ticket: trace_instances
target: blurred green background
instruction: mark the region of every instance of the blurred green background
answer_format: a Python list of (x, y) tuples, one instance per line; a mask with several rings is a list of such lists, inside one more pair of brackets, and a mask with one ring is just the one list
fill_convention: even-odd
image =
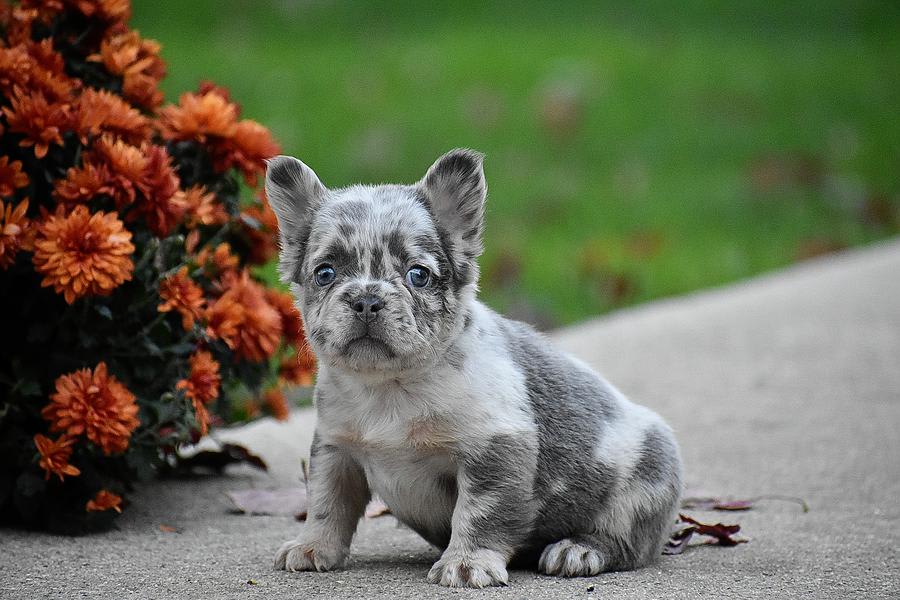
[(544, 327), (568, 323), (621, 306), (728, 282), (820, 254), (900, 232), (900, 2), (651, 1), (504, 3), (273, 1), (135, 0), (133, 26), (161, 43), (170, 70), (163, 87), (170, 102), (206, 78), (228, 87), (247, 115), (270, 127), (286, 150), (310, 164), (329, 187), (364, 182), (413, 182), (445, 150), (464, 145), (484, 151), (490, 192), (481, 294), (491, 305)]

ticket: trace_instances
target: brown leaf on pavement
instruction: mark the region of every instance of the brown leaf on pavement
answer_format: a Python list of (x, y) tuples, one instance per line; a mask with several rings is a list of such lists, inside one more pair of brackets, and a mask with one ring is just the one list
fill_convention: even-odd
[(663, 554), (670, 555), (681, 554), (686, 550), (690, 541), (695, 534), (707, 536), (711, 538), (702, 544), (712, 544), (729, 547), (748, 542), (747, 539), (732, 537), (741, 530), (738, 524), (727, 525), (721, 523), (711, 524), (705, 524), (683, 514), (679, 514), (679, 519), (669, 540), (663, 550)]

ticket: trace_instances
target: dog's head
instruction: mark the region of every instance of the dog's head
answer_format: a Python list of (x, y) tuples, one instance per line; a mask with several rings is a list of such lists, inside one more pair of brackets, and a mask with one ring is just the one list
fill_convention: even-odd
[(326, 188), (311, 169), (293, 157), (280, 156), (268, 161), (266, 184), (268, 200), (278, 218), (281, 242), (280, 273), (284, 281), (290, 283), (305, 323), (309, 340), (321, 362), (356, 371), (399, 372), (438, 360), (462, 329), (468, 304), (473, 301), (478, 280), (477, 258), (482, 250), (482, 232), (486, 187), (481, 154), (470, 150), (454, 150), (437, 159), (420, 181), (412, 185), (353, 186), (334, 190)]

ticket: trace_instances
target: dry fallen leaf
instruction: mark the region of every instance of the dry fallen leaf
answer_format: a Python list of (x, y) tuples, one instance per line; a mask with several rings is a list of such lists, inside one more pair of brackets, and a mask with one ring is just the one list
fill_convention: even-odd
[(162, 532), (167, 533), (180, 533), (180, 530), (178, 528), (164, 524), (160, 524), (158, 529)]
[(663, 554), (670, 555), (681, 554), (686, 550), (690, 541), (695, 534), (707, 536), (711, 539), (697, 545), (716, 544), (722, 546), (735, 546), (742, 543), (748, 543), (746, 539), (732, 537), (741, 530), (738, 524), (727, 525), (721, 523), (711, 524), (705, 524), (683, 514), (679, 514), (679, 518), (675, 529), (663, 550)]

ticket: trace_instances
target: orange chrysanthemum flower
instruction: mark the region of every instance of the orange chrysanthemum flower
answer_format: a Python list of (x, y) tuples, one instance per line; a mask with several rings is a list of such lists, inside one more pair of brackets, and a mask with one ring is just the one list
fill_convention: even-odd
[(6, 116), (10, 131), (24, 134), (25, 138), (18, 144), (23, 147), (34, 146), (34, 153), (37, 158), (42, 158), (47, 154), (50, 145), (63, 145), (61, 131), (67, 128), (70, 118), (68, 105), (59, 103), (50, 103), (42, 92), (35, 90), (27, 92), (16, 86), (10, 107), (4, 107), (3, 111)]
[(165, 64), (159, 56), (161, 47), (156, 41), (141, 38), (138, 31), (129, 30), (124, 26), (117, 26), (110, 29), (108, 37), (101, 42), (100, 52), (87, 58), (92, 61), (102, 62), (107, 70), (123, 78), (123, 94), (126, 99), (148, 110), (155, 110), (162, 102), (164, 96), (158, 88), (159, 82), (165, 77), (166, 71)]
[(200, 351), (193, 354), (189, 359), (191, 370), (188, 378), (180, 380), (176, 385), (176, 389), (184, 389), (186, 397), (190, 398), (194, 407), (196, 418), (201, 435), (205, 435), (208, 431), (209, 417), (208, 410), (205, 405), (218, 398), (221, 380), (218, 362), (214, 360), (209, 352)]
[(237, 358), (258, 362), (272, 356), (280, 343), (282, 331), (281, 318), (278, 312), (266, 301), (263, 288), (251, 278), (245, 270), (241, 276), (236, 277), (220, 298), (216, 300), (207, 313), (209, 335), (222, 339), (234, 351)]
[(125, 451), (128, 447), (131, 434), (139, 425), (137, 404), (134, 395), (112, 375), (108, 375), (106, 364), (101, 361), (93, 371), (86, 368), (59, 377), (56, 381), (56, 392), (51, 397), (51, 402), (42, 411), (42, 416), (51, 423), (51, 431), (62, 431), (71, 436), (84, 435), (107, 455)]
[(316, 363), (315, 356), (306, 342), (299, 346), (296, 354), (286, 359), (280, 364), (279, 371), (279, 375), (283, 380), (297, 385), (308, 386), (312, 385), (316, 367)]
[(137, 184), (143, 177), (148, 164), (148, 158), (140, 148), (128, 144), (121, 140), (105, 135), (97, 139), (88, 158), (89, 162), (106, 165), (110, 174), (108, 185), (114, 189), (113, 194), (117, 207), (121, 208), (133, 202), (136, 198)]
[(104, 511), (112, 509), (119, 513), (122, 513), (121, 506), (122, 498), (118, 495), (107, 490), (103, 489), (98, 491), (94, 498), (87, 502), (85, 508), (87, 512), (96, 511)]
[(131, 4), (130, 0), (61, 0), (68, 6), (76, 9), (83, 13), (85, 16), (92, 17), (108, 22), (119, 21), (125, 21), (129, 19), (131, 15)]
[(191, 399), (195, 415), (195, 420), (197, 424), (197, 429), (202, 437), (209, 432), (210, 414), (208, 408), (201, 402), (196, 399)]
[(193, 93), (181, 94), (178, 105), (169, 105), (160, 110), (160, 124), (163, 137), (174, 140), (193, 140), (203, 143), (210, 141), (216, 141), (215, 138), (229, 138), (234, 135), (238, 112), (236, 106), (218, 93), (207, 93), (202, 95)]
[(294, 303), (294, 299), (292, 294), (272, 288), (265, 289), (266, 300), (278, 311), (282, 321), (282, 332), (284, 336), (290, 344), (298, 346), (304, 342), (305, 338), (303, 331), (303, 327), (302, 318)]
[(86, 206), (78, 204), (68, 216), (60, 212), (50, 216), (39, 226), (33, 259), (36, 270), (44, 276), (42, 287), (53, 286), (57, 293), (63, 294), (67, 303), (72, 304), (77, 298), (87, 295), (108, 295), (123, 282), (131, 279), (134, 266), (130, 256), (134, 251), (130, 233), (114, 213), (90, 213)]
[(50, 101), (66, 101), (78, 83), (64, 74), (62, 57), (52, 48), (52, 40), (48, 38), (40, 42), (27, 41), (4, 48), (0, 48), (0, 92), (9, 97), (17, 88), (40, 92)]
[(167, 312), (175, 310), (181, 315), (183, 328), (188, 331), (192, 329), (196, 320), (201, 319), (205, 308), (205, 301), (202, 289), (189, 277), (187, 267), (183, 267), (174, 275), (166, 278), (160, 282), (159, 295), (165, 301), (157, 307), (159, 312)]
[(148, 139), (151, 131), (150, 121), (137, 110), (118, 96), (108, 91), (88, 88), (79, 97), (76, 103), (72, 120), (73, 128), (81, 138), (82, 143), (87, 143), (88, 135), (98, 136), (105, 132), (121, 138), (133, 144), (139, 144)]
[(32, 39), (32, 23), (40, 17), (40, 13), (37, 9), (26, 6), (32, 3), (27, 1), (18, 6), (9, 6), (9, 3), (5, 2), (0, 3), (2, 10), (2, 25), (4, 29), (4, 35), (10, 46), (24, 43)]
[(2, 156), (0, 159), (0, 197), (4, 197), (12, 195), (17, 189), (27, 186), (29, 182), (28, 174), (22, 171), (22, 161), (14, 161), (10, 162), (8, 156)]
[(29, 203), (27, 199), (20, 202), (14, 208), (11, 202), (6, 204), (0, 199), (0, 269), (6, 269), (14, 262), (17, 252), (21, 249), (30, 250), (32, 246), (33, 231), (31, 227), (31, 221), (25, 217)]
[(207, 404), (218, 397), (221, 380), (219, 373), (219, 364), (208, 351), (197, 351), (189, 357), (190, 373), (189, 378), (180, 380), (176, 385), (177, 389), (184, 389), (187, 397), (198, 400), (203, 403)]
[(224, 294), (211, 303), (205, 314), (207, 325), (206, 333), (210, 338), (226, 340), (227, 345), (233, 348), (237, 344), (236, 340), (239, 336), (239, 330), (245, 318), (245, 311), (238, 301), (235, 294)]
[(265, 264), (278, 253), (278, 227), (277, 218), (264, 196), (262, 196), (259, 204), (252, 205), (242, 211), (243, 233), (249, 240), (249, 255), (247, 261), (251, 264)]
[(121, 176), (135, 182), (141, 178), (146, 167), (148, 159), (139, 147), (127, 143), (112, 136), (105, 135), (96, 140), (93, 146), (93, 154), (108, 165), (113, 174)]
[(218, 202), (214, 193), (210, 192), (202, 185), (198, 185), (176, 192), (178, 199), (185, 207), (185, 223), (189, 229), (199, 226), (220, 225), (228, 222), (229, 216), (222, 204)]
[(23, 87), (28, 86), (35, 63), (23, 44), (10, 47), (0, 47), (0, 91), (7, 96), (17, 87)]
[(272, 388), (264, 393), (263, 400), (272, 414), (277, 420), (284, 421), (288, 419), (290, 415), (290, 410), (284, 393), (278, 388)]
[(179, 184), (179, 179), (171, 165), (171, 159), (164, 147), (148, 143), (142, 146), (141, 150), (147, 158), (146, 166), (137, 184), (138, 188), (143, 193), (143, 200), (139, 202), (133, 218), (142, 217), (150, 230), (160, 237), (167, 237), (181, 220), (187, 207), (182, 199), (176, 195)]
[(230, 245), (224, 242), (217, 245), (214, 250), (210, 250), (209, 246), (204, 247), (198, 254), (196, 258), (196, 263), (202, 267), (208, 273), (212, 271), (213, 274), (220, 274), (231, 272), (237, 269), (239, 265), (239, 258), (232, 253)]
[(57, 179), (54, 185), (54, 196), (58, 201), (72, 203), (87, 203), (100, 195), (115, 195), (115, 189), (109, 184), (111, 177), (108, 169), (104, 164), (95, 165), (86, 162), (81, 168), (73, 167), (68, 169), (66, 177)]
[(259, 175), (265, 171), (265, 160), (280, 153), (280, 148), (267, 128), (253, 120), (242, 120), (236, 124), (233, 134), (228, 143), (216, 152), (214, 158), (214, 165), (218, 171), (224, 171), (233, 166), (237, 167), (243, 175), (247, 183), (252, 187), (256, 186)]
[(80, 475), (80, 470), (69, 463), (75, 440), (64, 435), (61, 436), (55, 441), (41, 434), (36, 434), (33, 439), (34, 443), (40, 454), (39, 466), (45, 470), (45, 480), (50, 478), (51, 474), (57, 475), (61, 482), (67, 476), (76, 476)]
[(49, 73), (56, 77), (65, 77), (65, 62), (61, 54), (53, 48), (53, 38), (46, 38), (38, 42), (29, 40), (25, 45), (29, 55), (32, 57), (36, 64)]

